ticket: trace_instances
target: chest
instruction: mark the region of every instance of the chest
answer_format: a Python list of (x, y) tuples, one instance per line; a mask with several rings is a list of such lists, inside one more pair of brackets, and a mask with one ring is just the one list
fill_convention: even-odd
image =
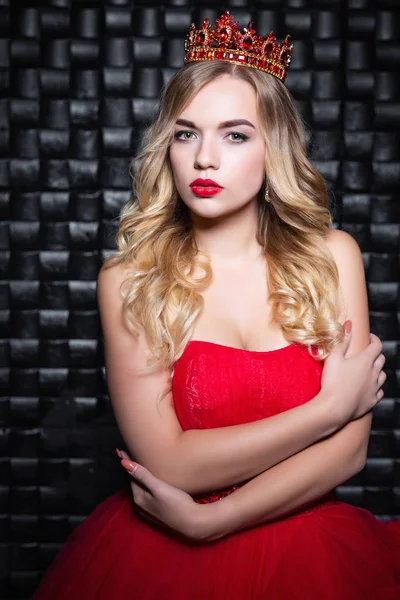
[(213, 270), (213, 280), (209, 287), (201, 292), (204, 300), (203, 309), (196, 321), (194, 332), (192, 338), (210, 341), (251, 350), (266, 350), (278, 348), (287, 343), (277, 325), (272, 322), (272, 309), (269, 300), (269, 294), (265, 264), (249, 266), (241, 270)]
[(176, 362), (172, 387), (175, 409), (182, 427), (186, 429), (194, 428), (200, 429), (233, 425), (269, 417), (303, 404), (315, 396), (320, 390), (322, 363), (311, 357), (305, 346), (291, 345), (274, 351), (262, 352), (253, 352), (231, 347), (202, 343), (189, 343), (180, 359)]

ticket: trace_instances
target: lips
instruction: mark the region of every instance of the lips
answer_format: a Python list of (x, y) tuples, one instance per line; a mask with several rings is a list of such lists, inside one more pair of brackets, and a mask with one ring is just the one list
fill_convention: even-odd
[(195, 186), (191, 186), (191, 189), (197, 196), (208, 197), (215, 195), (221, 192), (222, 192), (223, 188), (219, 187), (213, 187), (197, 186), (193, 185)]
[(198, 178), (191, 183), (190, 186), (192, 190), (196, 195), (204, 197), (209, 197), (219, 193), (223, 190), (222, 186), (210, 179), (204, 179)]
[(207, 179), (198, 178), (191, 182), (190, 187), (196, 186), (197, 187), (201, 186), (202, 187), (223, 188), (218, 183), (212, 180), (207, 178)]

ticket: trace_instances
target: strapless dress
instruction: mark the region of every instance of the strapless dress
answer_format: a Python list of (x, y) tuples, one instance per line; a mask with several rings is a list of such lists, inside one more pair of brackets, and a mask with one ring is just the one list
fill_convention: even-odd
[[(239, 531), (209, 543), (198, 544), (167, 532), (137, 515), (128, 482), (126, 487), (107, 498), (71, 533), (41, 580), (32, 600), (348, 600), (400, 600), (400, 520), (385, 522), (366, 510), (335, 499), (334, 490), (304, 507), (278, 519)], [(234, 425), (268, 417), (307, 402), (319, 392), (323, 364), (313, 358), (304, 346), (294, 343), (279, 349), (265, 352), (249, 351), (209, 342), (190, 341), (175, 366), (172, 389), (176, 413), (183, 429), (204, 429)], [(212, 502), (236, 491), (240, 484), (193, 497), (198, 502)]]

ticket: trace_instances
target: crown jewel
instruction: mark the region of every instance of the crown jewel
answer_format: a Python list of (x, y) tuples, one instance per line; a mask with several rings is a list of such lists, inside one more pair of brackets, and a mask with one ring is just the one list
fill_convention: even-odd
[(211, 28), (208, 17), (205, 18), (199, 30), (192, 24), (185, 40), (185, 51), (184, 64), (192, 62), (210, 60), (224, 60), (232, 63), (254, 68), (264, 71), (278, 78), (283, 82), (286, 77), (288, 68), (291, 61), (293, 45), (289, 33), (282, 42), (277, 42), (272, 30), (265, 38), (257, 36), (252, 20), (244, 30), (243, 34), (238, 28), (238, 21), (233, 21), (233, 17), (227, 9), (220, 18), (216, 19), (214, 29)]

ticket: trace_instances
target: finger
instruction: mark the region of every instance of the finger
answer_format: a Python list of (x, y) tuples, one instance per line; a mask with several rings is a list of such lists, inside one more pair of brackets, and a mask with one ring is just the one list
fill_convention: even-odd
[(386, 372), (382, 370), (379, 375), (378, 378), (377, 382), (379, 389), (383, 385), (387, 378)]
[(331, 350), (330, 355), (345, 355), (349, 347), (352, 336), (352, 330), (351, 326), (352, 322), (350, 320), (346, 320), (343, 324), (344, 330), (345, 330), (345, 334), (341, 342), (336, 344)]
[(158, 480), (150, 471), (141, 465), (125, 459), (121, 461), (121, 465), (125, 468), (132, 477), (147, 488), (148, 488), (150, 492), (153, 492), (155, 486)]
[(121, 460), (124, 459), (131, 460), (129, 455), (123, 450), (121, 450), (118, 448), (115, 449), (115, 450), (118, 456)]
[(380, 369), (382, 369), (386, 361), (386, 359), (385, 355), (381, 353), (375, 361), (375, 366), (376, 366)]
[(125, 451), (122, 450), (120, 451), (121, 455), (121, 459), (129, 460), (130, 462), (131, 458)]
[(142, 488), (139, 484), (132, 482), (130, 484), (131, 488), (136, 509), (143, 516), (147, 518), (156, 522), (159, 522), (156, 517), (152, 513), (152, 506), (149, 501), (151, 497), (150, 493), (146, 490)]
[(136, 463), (132, 461), (127, 459), (123, 459), (121, 462), (121, 465), (131, 474), (132, 474), (137, 470), (139, 465)]
[(382, 341), (381, 341), (379, 337), (372, 333), (370, 333), (370, 343), (368, 347), (363, 351), (371, 354), (374, 360), (381, 354), (383, 347)]
[(143, 509), (148, 510), (149, 508), (149, 501), (152, 497), (151, 492), (145, 488), (142, 484), (131, 481), (130, 484), (135, 504), (139, 506)]

